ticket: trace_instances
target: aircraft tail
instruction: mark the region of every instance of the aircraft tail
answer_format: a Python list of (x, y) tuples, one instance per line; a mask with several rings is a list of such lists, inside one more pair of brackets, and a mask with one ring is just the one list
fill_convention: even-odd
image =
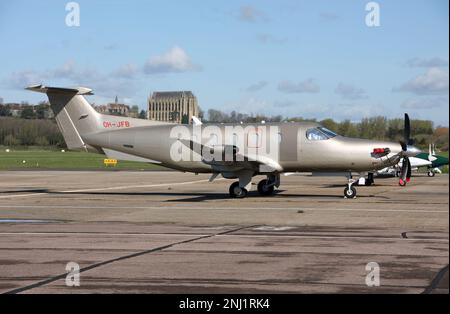
[(96, 149), (85, 144), (82, 138), (83, 134), (93, 133), (98, 129), (101, 122), (101, 116), (86, 100), (82, 95), (92, 95), (92, 90), (84, 87), (74, 88), (66, 88), (48, 87), (41, 85), (35, 85), (25, 88), (28, 90), (44, 93), (48, 96), (51, 108), (54, 113), (58, 126), (61, 131), (68, 148), (74, 150), (97, 151)]

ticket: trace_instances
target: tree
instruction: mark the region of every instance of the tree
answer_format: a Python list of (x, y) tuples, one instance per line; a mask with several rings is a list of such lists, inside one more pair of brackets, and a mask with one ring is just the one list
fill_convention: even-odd
[(208, 112), (208, 122), (217, 123), (222, 123), (226, 121), (229, 117), (224, 113), (218, 110), (213, 109), (209, 109)]
[(48, 146), (49, 144), (49, 143), (48, 139), (44, 136), (40, 136), (36, 138), (35, 143), (36, 145), (41, 146)]
[(0, 116), (10, 116), (11, 114), (10, 109), (3, 105), (0, 105)]
[(147, 119), (147, 114), (145, 110), (141, 110), (139, 114), (138, 118), (143, 119)]
[(10, 134), (5, 136), (4, 141), (3, 141), (6, 146), (15, 146), (20, 145), (20, 141), (13, 136), (13, 135)]
[(321, 121), (320, 120), (320, 124), (326, 128), (332, 131), (337, 132), (338, 132), (338, 124), (332, 119), (326, 119)]
[(181, 124), (189, 124), (189, 119), (188, 115), (183, 115), (181, 120)]
[(36, 117), (34, 116), (36, 116), (32, 107), (26, 107), (22, 110), (21, 114), (21, 118), (26, 119), (31, 119)]
[(37, 119), (45, 119), (46, 115), (46, 110), (47, 110), (44, 106), (40, 105), (39, 106), (38, 105), (36, 109), (36, 113), (35, 115)]
[(344, 120), (343, 122), (339, 123), (337, 133), (343, 136), (350, 137), (358, 137), (359, 135), (358, 129), (357, 129), (356, 125), (349, 120)]

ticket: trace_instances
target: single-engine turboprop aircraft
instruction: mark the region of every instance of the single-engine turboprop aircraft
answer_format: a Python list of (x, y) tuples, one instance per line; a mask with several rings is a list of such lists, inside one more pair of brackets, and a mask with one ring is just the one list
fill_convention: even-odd
[(258, 185), (258, 192), (262, 195), (271, 195), (275, 188), (280, 186), (280, 174), (287, 172), (348, 172), (344, 194), (345, 198), (354, 198), (356, 194), (355, 184), (358, 180), (353, 179), (352, 173), (368, 174), (395, 164), (403, 160), (399, 184), (403, 186), (410, 180), (411, 172), (409, 158), (421, 152), (411, 144), (409, 116), (405, 114), (404, 140), (398, 143), (349, 138), (340, 136), (316, 123), (266, 123), (244, 124), (203, 124), (195, 117), (193, 125), (182, 125), (173, 123), (99, 114), (87, 101), (83, 95), (92, 95), (92, 90), (84, 87), (72, 88), (47, 87), (42, 85), (34, 85), (26, 89), (47, 94), (58, 125), (69, 149), (105, 154), (109, 158), (154, 163), (180, 171), (198, 173), (211, 173), (210, 182), (220, 174), (225, 178), (239, 180), (230, 185), (229, 192), (231, 197), (241, 198), (246, 196), (251, 187), (253, 177), (257, 175), (266, 175), (267, 179), (261, 180)]

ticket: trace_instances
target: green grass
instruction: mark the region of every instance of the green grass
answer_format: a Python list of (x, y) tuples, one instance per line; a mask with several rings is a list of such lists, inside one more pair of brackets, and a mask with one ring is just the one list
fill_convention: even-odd
[(157, 165), (137, 162), (123, 161), (119, 161), (115, 167), (106, 167), (103, 162), (106, 156), (98, 154), (79, 152), (61, 152), (61, 150), (46, 150), (40, 149), (16, 150), (10, 147), (10, 152), (6, 152), (6, 147), (1, 147), (0, 154), (0, 170), (52, 169), (71, 170), (92, 170), (111, 169), (134, 170), (161, 170), (168, 169)]

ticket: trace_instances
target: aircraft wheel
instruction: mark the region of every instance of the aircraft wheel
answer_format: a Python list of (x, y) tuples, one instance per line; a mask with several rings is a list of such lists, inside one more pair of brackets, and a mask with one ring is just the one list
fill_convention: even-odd
[(399, 181), (399, 185), (403, 187), (406, 186), (407, 182), (406, 180), (400, 179)]
[(435, 172), (433, 171), (429, 171), (428, 174), (429, 177), (434, 177), (435, 176)]
[(353, 186), (349, 187), (347, 187), (349, 186), (345, 187), (344, 192), (344, 196), (347, 198), (351, 198), (351, 199), (356, 197), (357, 192), (355, 188)]
[(258, 184), (257, 189), (259, 193), (259, 194), (267, 196), (268, 195), (272, 195), (274, 191), (274, 186), (272, 185), (268, 185), (269, 181), (266, 179), (262, 179)]
[(234, 182), (234, 183), (230, 185), (229, 192), (230, 196), (234, 198), (242, 198), (246, 197), (247, 193), (247, 191), (245, 188), (241, 188), (239, 185), (239, 182)]

